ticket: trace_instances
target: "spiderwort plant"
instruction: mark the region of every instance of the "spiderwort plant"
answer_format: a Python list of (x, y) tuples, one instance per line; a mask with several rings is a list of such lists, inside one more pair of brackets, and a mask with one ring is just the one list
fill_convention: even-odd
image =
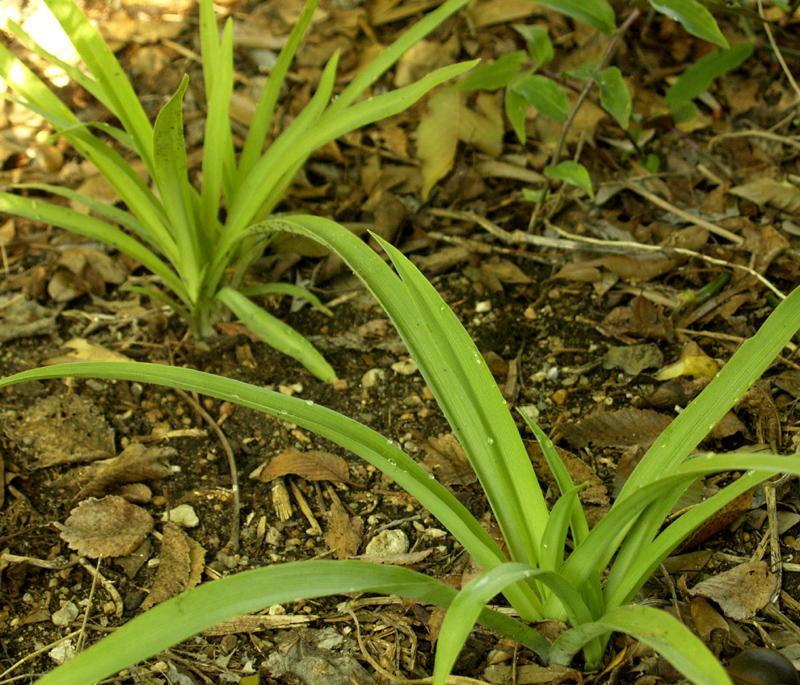
[[(314, 96), (292, 123), (264, 150), (274, 111), (284, 80), (319, 0), (309, 0), (282, 50), (258, 102), (253, 121), (238, 159), (230, 127), (229, 108), (233, 85), (233, 24), (229, 18), (219, 36), (212, 0), (200, 0), (200, 26), (207, 111), (202, 162), (202, 187), (198, 190), (189, 181), (183, 131), (182, 102), (188, 83), (187, 77), (151, 124), (114, 54), (72, 0), (45, 0), (83, 61), (88, 73), (69, 65), (39, 46), (16, 23), (8, 22), (8, 29), (27, 47), (64, 71), (119, 119), (120, 126), (81, 122), (32, 71), (0, 43), (0, 76), (17, 95), (9, 98), (37, 113), (99, 170), (118, 194), (128, 211), (56, 185), (30, 184), (19, 188), (45, 191), (87, 206), (92, 216), (15, 193), (0, 192), (0, 211), (59, 226), (108, 244), (125, 253), (159, 276), (172, 295), (148, 291), (184, 315), (196, 337), (207, 337), (226, 306), (270, 345), (298, 359), (321, 379), (332, 381), (336, 374), (319, 352), (300, 334), (256, 305), (241, 287), (243, 276), (256, 254), (245, 239), (249, 226), (268, 217), (313, 151), (344, 134), (404, 110), (433, 87), (468, 70), (474, 63), (456, 64), (436, 70), (410, 86), (365, 99), (359, 99), (406, 51), (469, 0), (449, 0), (416, 24), (371, 63), (333, 100), (338, 53), (327, 63)], [(151, 189), (107, 137), (140, 159), (154, 185)], [(306, 291), (283, 283), (273, 291), (305, 297), (321, 308), (320, 302)], [(270, 287), (261, 285), (258, 294), (268, 292)]]
[[(511, 413), (475, 345), (454, 314), (430, 284), (398, 250), (376, 237), (396, 272), (356, 235), (320, 217), (298, 216), (266, 221), (247, 230), (254, 243), (282, 230), (314, 238), (342, 256), (390, 316), (473, 465), (501, 529), (511, 560), (456, 498), (389, 439), (332, 410), (248, 384), (192, 370), (137, 363), (85, 363), (35, 369), (0, 380), (0, 388), (24, 381), (61, 377), (96, 377), (162, 384), (231, 401), (295, 423), (339, 444), (383, 471), (419, 501), (483, 567), (483, 573), (459, 592), (421, 573), (354, 560), (294, 562), (244, 572), (202, 586), (153, 608), (39, 681), (44, 685), (86, 685), (158, 652), (222, 620), (271, 605), (344, 592), (392, 593), (449, 608), (437, 647), (434, 684), (442, 685), (475, 620), (526, 645), (546, 663), (568, 664), (581, 651), (587, 670), (599, 669), (612, 631), (627, 632), (657, 650), (696, 685), (732, 685), (729, 676), (697, 637), (665, 612), (631, 602), (660, 563), (703, 522), (741, 493), (779, 472), (800, 473), (800, 456), (708, 455), (687, 459), (692, 451), (766, 368), (800, 326), (800, 288), (792, 293), (772, 314), (753, 338), (745, 342), (709, 386), (672, 422), (640, 462), (607, 515), (590, 532), (573, 483), (549, 440), (533, 422), (528, 422), (543, 449), (562, 494), (550, 512)], [(661, 530), (669, 511), (685, 489), (702, 476), (727, 471), (742, 472), (732, 483)], [(551, 644), (526, 623), (544, 618), (563, 619), (570, 628)], [(519, 621), (486, 608), (488, 601), (501, 591), (520, 615)]]

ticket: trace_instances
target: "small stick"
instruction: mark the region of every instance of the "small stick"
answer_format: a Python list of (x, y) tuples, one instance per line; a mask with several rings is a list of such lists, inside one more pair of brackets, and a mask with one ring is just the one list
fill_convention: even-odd
[(231, 488), (234, 510), (232, 518), (230, 537), (227, 546), (234, 552), (238, 551), (239, 547), (240, 515), (240, 496), (238, 480), (238, 471), (232, 450), (223, 431), (197, 401), (181, 389), (175, 389), (178, 394), (208, 423), (217, 435), (227, 456), (231, 480)]

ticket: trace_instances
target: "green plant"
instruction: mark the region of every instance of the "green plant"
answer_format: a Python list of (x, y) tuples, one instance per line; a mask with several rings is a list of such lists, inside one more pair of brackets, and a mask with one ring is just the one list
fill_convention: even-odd
[[(258, 253), (246, 238), (248, 227), (267, 218), (312, 152), (344, 134), (404, 110), (433, 87), (464, 72), (475, 63), (453, 65), (432, 72), (412, 85), (366, 99), (359, 99), (403, 53), (468, 1), (449, 0), (415, 25), (371, 63), (332, 101), (339, 53), (327, 63), (314, 96), (289, 127), (264, 150), (275, 106), (288, 70), (319, 0), (309, 1), (280, 54), (260, 98), (246, 141), (237, 162), (228, 113), (233, 86), (233, 26), (230, 18), (219, 38), (212, 0), (200, 2), (200, 21), (207, 113), (202, 163), (202, 187), (199, 191), (189, 182), (183, 133), (182, 100), (188, 84), (187, 77), (151, 124), (114, 54), (72, 0), (45, 0), (75, 47), (89, 73), (64, 63), (32, 40), (19, 26), (9, 21), (8, 29), (27, 47), (64, 71), (119, 119), (121, 126), (81, 122), (31, 70), (0, 44), (0, 75), (18, 96), (10, 98), (44, 117), (79, 153), (92, 162), (118, 193), (128, 211), (58, 186), (32, 183), (18, 187), (46, 191), (86, 205), (94, 214), (90, 216), (19, 194), (0, 193), (0, 210), (55, 225), (108, 244), (129, 255), (159, 277), (174, 296), (147, 290), (185, 316), (195, 336), (210, 336), (214, 323), (227, 306), (270, 345), (296, 358), (326, 382), (336, 378), (333, 369), (304, 337), (253, 303), (241, 287), (244, 274)], [(143, 181), (125, 157), (91, 130), (101, 132), (141, 160), (155, 188)], [(283, 284), (279, 286), (260, 286), (257, 292), (288, 292), (322, 305), (305, 290)], [(223, 202), (226, 213), (223, 221), (219, 208)]]
[[(578, 110), (595, 87), (599, 90), (600, 105), (634, 141), (638, 141), (644, 123), (638, 116), (631, 127), (632, 98), (619, 67), (609, 66), (620, 38), (642, 15), (641, 6), (648, 4), (651, 9), (681, 23), (688, 32), (716, 45), (719, 49), (707, 54), (686, 70), (668, 90), (664, 101), (676, 123), (693, 118), (698, 113), (693, 100), (710, 86), (713, 80), (740, 66), (753, 52), (753, 42), (747, 41), (729, 46), (711, 13), (697, 0), (652, 0), (631, 4), (629, 13), (618, 28), (612, 6), (605, 0), (548, 0), (540, 3), (613, 37), (599, 62), (587, 62), (561, 75), (546, 72), (547, 65), (554, 59), (555, 52), (546, 26), (517, 24), (512, 26), (526, 42), (526, 49), (509, 53), (478, 67), (452, 88), (459, 91), (494, 91), (504, 89), (504, 107), (506, 115), (521, 144), (526, 144), (526, 115), (529, 106), (534, 106), (541, 115), (565, 123), (549, 165), (543, 170), (546, 175), (582, 189), (591, 197), (593, 190), (588, 171), (576, 161), (561, 161), (567, 131)], [(571, 104), (566, 85), (580, 89), (580, 96)], [(526, 198), (536, 201), (543, 197), (545, 191), (527, 191)], [(439, 177), (452, 166), (439, 162)]]
[[(800, 458), (757, 455), (706, 455), (688, 458), (697, 445), (768, 366), (800, 325), (800, 289), (794, 291), (772, 314), (753, 338), (745, 342), (709, 386), (672, 422), (636, 467), (610, 511), (590, 532), (577, 496), (577, 490), (549, 440), (533, 422), (527, 421), (543, 449), (562, 494), (550, 512), (512, 416), (486, 364), (459, 321), (430, 284), (397, 249), (377, 238), (397, 273), (359, 238), (332, 222), (319, 217), (299, 216), (265, 221), (248, 232), (256, 241), (280, 230), (312, 237), (342, 256), (390, 316), (473, 465), (502, 532), (512, 561), (457, 499), (389, 439), (329, 409), (248, 384), (187, 369), (135, 363), (75, 364), (31, 370), (0, 380), (0, 388), (25, 381), (67, 376), (104, 378), (156, 383), (225, 399), (294, 422), (354, 452), (390, 476), (434, 515), (481, 565), (484, 573), (459, 592), (421, 573), (357, 561), (311, 561), (272, 566), (235, 575), (202, 586), (150, 610), (42, 679), (42, 685), (84, 685), (151, 655), (223, 619), (271, 605), (341, 592), (389, 592), (450, 608), (438, 643), (434, 683), (442, 684), (475, 620), (529, 647), (545, 662), (567, 664), (581, 650), (587, 670), (599, 669), (610, 634), (615, 631), (630, 633), (660, 652), (697, 685), (732, 685), (720, 664), (686, 627), (662, 611), (632, 603), (638, 590), (681, 541), (728, 502), (766, 478), (781, 472), (800, 473)], [(662, 529), (665, 519), (683, 491), (701, 476), (726, 471), (742, 471), (740, 477)], [(552, 644), (525, 623), (546, 617), (565, 620), (571, 628)], [(486, 601), (501, 591), (523, 619), (517, 620), (485, 608)]]

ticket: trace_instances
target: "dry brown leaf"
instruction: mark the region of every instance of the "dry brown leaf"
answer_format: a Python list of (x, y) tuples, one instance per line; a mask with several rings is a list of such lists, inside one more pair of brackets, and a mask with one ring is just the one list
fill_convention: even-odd
[(76, 454), (96, 452), (115, 453), (114, 433), (97, 406), (88, 400), (76, 395), (48, 396), (21, 414), (13, 418), (9, 415), (4, 416), (3, 429), (7, 436), (19, 445), (23, 445), (37, 456), (39, 460), (30, 468), (42, 468), (58, 464), (73, 462)]
[(147, 447), (140, 443), (131, 443), (123, 452), (103, 465), (88, 484), (80, 492), (76, 498), (81, 499), (90, 496), (99, 496), (121, 484), (160, 479), (170, 476), (172, 472), (168, 466), (161, 462), (177, 454), (176, 449), (169, 447)]
[(728, 192), (759, 205), (767, 204), (790, 213), (800, 213), (800, 189), (793, 185), (766, 178), (762, 178), (755, 181), (730, 188)]
[(652, 343), (634, 345), (620, 346), (610, 346), (603, 361), (603, 369), (609, 369), (620, 368), (626, 373), (633, 376), (637, 375), (647, 368), (660, 366), (663, 361), (663, 355), (658, 346)]
[(100, 500), (93, 498), (83, 501), (72, 511), (64, 524), (57, 524), (61, 531), (60, 535), (72, 549), (89, 558), (125, 556), (133, 552), (153, 529), (153, 518), (143, 509), (129, 503), (121, 497), (109, 496)]
[(564, 423), (559, 428), (560, 433), (575, 447), (581, 449), (588, 446), (605, 447), (622, 447), (639, 446), (647, 448), (653, 444), (658, 437), (671, 422), (670, 418), (655, 411), (635, 409), (624, 409), (616, 412), (604, 414), (579, 421), (575, 423)]
[(74, 362), (107, 362), (130, 361), (130, 358), (126, 356), (108, 349), (102, 346), (91, 343), (82, 338), (75, 338), (62, 345), (62, 348), (68, 348), (74, 350), (64, 355), (61, 355), (43, 360), (40, 365), (44, 366)]
[(673, 321), (664, 315), (662, 307), (655, 305), (644, 297), (638, 296), (631, 301), (630, 306), (621, 306), (614, 309), (607, 315), (598, 328), (607, 335), (620, 337), (631, 335), (648, 339), (662, 339), (671, 340), (674, 335)]
[(699, 583), (689, 590), (689, 595), (706, 597), (717, 603), (726, 615), (735, 620), (742, 621), (750, 619), (768, 604), (776, 587), (776, 578), (771, 572), (767, 563), (763, 561), (747, 562)]
[(423, 181), (422, 197), (426, 200), (431, 189), (438, 181), (449, 173), (453, 166), (458, 140), (462, 140), (495, 157), (502, 152), (504, 129), (502, 110), (494, 94), (480, 93), (475, 101), (480, 113), (467, 106), (465, 93), (448, 88), (443, 88), (434, 93), (427, 103), (426, 113), (422, 116), (417, 130), (416, 155), (420, 161)]
[(482, 262), (480, 268), (493, 276), (503, 283), (512, 284), (525, 284), (529, 283), (533, 280), (513, 263), (508, 260), (497, 258), (493, 258), (487, 261)]
[(690, 603), (690, 611), (695, 628), (705, 643), (718, 642), (727, 637), (729, 633), (729, 627), (727, 622), (711, 604), (705, 597), (694, 597)]
[(316, 481), (326, 480), (330, 481), (351, 483), (346, 461), (341, 457), (325, 451), (318, 450), (303, 452), (289, 450), (280, 453), (274, 457), (260, 474), (260, 480), (267, 482), (271, 481), (278, 477), (290, 474), (299, 476), (307, 480)]
[(142, 602), (141, 609), (146, 610), (157, 604), (167, 600), (190, 589), (200, 582), (205, 551), (201, 546), (176, 525), (171, 523), (165, 523), (161, 545), (160, 561), (155, 581), (148, 597)]
[(425, 114), (421, 118), (417, 129), (416, 156), (420, 161), (423, 180), (422, 199), (425, 201), (434, 185), (449, 173), (453, 165), (458, 142), (458, 127), (452, 124), (458, 119), (460, 93), (449, 88), (443, 88), (434, 93), (428, 101)]
[(725, 529), (743, 514), (750, 510), (752, 506), (753, 489), (750, 489), (737, 497), (718, 511), (690, 536), (681, 546), (681, 550), (690, 549), (700, 544), (716, 533)]
[(336, 555), (337, 559), (348, 559), (357, 553), (362, 541), (363, 521), (360, 517), (350, 517), (340, 502), (334, 500), (328, 515), (328, 529), (324, 535), (325, 542)]
[(422, 438), (425, 454), (423, 462), (435, 476), (438, 481), (445, 486), (460, 485), (465, 486), (477, 482), (477, 477), (463, 448), (451, 432), (440, 437)]

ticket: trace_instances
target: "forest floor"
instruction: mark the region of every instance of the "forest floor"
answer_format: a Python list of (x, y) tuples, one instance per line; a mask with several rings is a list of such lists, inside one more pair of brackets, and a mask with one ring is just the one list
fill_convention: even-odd
[[(522, 193), (547, 187), (543, 169), (562, 135), (563, 124), (529, 113), (527, 145), (521, 145), (502, 113), (502, 92), (463, 94), (463, 104), (485, 125), (477, 142), (466, 131), (437, 184), (417, 152), (417, 126), (431, 115), (424, 98), (406, 112), (329, 145), (312, 157), (278, 209), (306, 211), (377, 231), (411, 258), (454, 310), (484, 355), (508, 402), (533, 417), (561, 449), (577, 483), (591, 483), (580, 495), (591, 521), (600, 520), (635, 462), (669, 422), (709, 382), (705, 374), (656, 375), (680, 359), (723, 365), (800, 279), (800, 206), (796, 93), (777, 60), (755, 13), (720, 18), (724, 33), (734, 43), (755, 30), (756, 50), (741, 68), (716, 80), (691, 122), (674, 127), (662, 102), (670, 80), (712, 47), (661, 15), (644, 13), (616, 45), (611, 62), (622, 69), (643, 127), (638, 150), (591, 97), (566, 132), (564, 154), (588, 167), (596, 195), (559, 185), (541, 207)], [(374, 468), (296, 425), (217, 400), (129, 382), (66, 379), (13, 386), (0, 400), (0, 678), (0, 682), (31, 683), (81, 646), (87, 646), (187, 584), (287, 560), (380, 557), (458, 586), (475, 571), (467, 553), (418, 502)], [(196, 343), (179, 315), (161, 303), (120, 287), (153, 281), (140, 265), (99, 243), (12, 216), (0, 216), (0, 377), (58, 361), (100, 359), (110, 354), (220, 374), (308, 399), (363, 422), (414, 455), (491, 530), (494, 522), (476, 477), (388, 317), (341, 263), (290, 237), (277, 243), (253, 268), (253, 282), (286, 281), (308, 285), (333, 311), (331, 318), (290, 298), (264, 298), (268, 309), (309, 338), (331, 363), (340, 380), (328, 385), (230, 320), (217, 324), (215, 337)], [(365, 596), (308, 601), (266, 609), (248, 623), (221, 625), (106, 682), (196, 685), (243, 682), (319, 684), (396, 682), (430, 677), (440, 611), (401, 598)], [(770, 646), (800, 660), (798, 484), (792, 479), (777, 491), (777, 524), (783, 568), (778, 602), (731, 609), (691, 596), (686, 589), (746, 562), (768, 560), (769, 524), (763, 488), (723, 523), (668, 560), (639, 598), (677, 612), (726, 660), (744, 647)], [(93, 1), (83, 7), (114, 49), (153, 119), (187, 72), (192, 80), (184, 108), (190, 172), (197, 178), (205, 117), (195, 4), (144, 0), (114, 9)], [(534, 3), (514, 0), (482, 0), (446, 21), (375, 88), (401, 86), (443, 64), (479, 57), (487, 62), (525, 45), (511, 23), (545, 25), (557, 49), (550, 71), (560, 75), (608, 51), (610, 38)], [(277, 121), (286, 123), (309, 101), (327, 58), (340, 49), (339, 85), (346, 84), (378, 45), (387, 45), (418, 17), (421, 6), (369, 0), (361, 5), (322, 3), (282, 94)], [(541, 667), (531, 653), (476, 628), (453, 673), (489, 683), (679, 683), (676, 672), (626, 637), (614, 637), (603, 674)], [(704, 442), (702, 449), (797, 452), (800, 362), (792, 345)], [(35, 136), (46, 127), (39, 117), (6, 100), (0, 113), (0, 184), (54, 182), (112, 202), (113, 190), (65, 142)], [(245, 133), (266, 69), (302, 9), (302, 0), (270, 0), (254, 5), (234, 0), (216, 6), (235, 20), (237, 89), (232, 108), (235, 137)], [(71, 550), (59, 527), (82, 502), (121, 494), (154, 517), (156, 528), (132, 555), (112, 559), (88, 542)], [(104, 119), (102, 108), (81, 88), (46, 71), (63, 101), (87, 120)], [(42, 41), (56, 39), (39, 6), (5, 1), (0, 8)], [(195, 562), (165, 564), (168, 539), (172, 545), (198, 544), (202, 550)], [(778, 44), (797, 45), (799, 18), (773, 17)], [(680, 504), (688, 506), (714, 491), (720, 479), (706, 479)], [(128, 466), (98, 479), (105, 462), (123, 454)], [(684, 298), (713, 282), (720, 286), (700, 305)], [(236, 513), (228, 449), (234, 455), (241, 497)], [(338, 481), (315, 467), (345, 459)], [(39, 58), (8, 39), (15, 52), (42, 69)], [(742, 597), (763, 595), (763, 587), (738, 588)], [(541, 483), (551, 502), (555, 492), (543, 474)], [(534, 439), (518, 418), (526, 442)]]

